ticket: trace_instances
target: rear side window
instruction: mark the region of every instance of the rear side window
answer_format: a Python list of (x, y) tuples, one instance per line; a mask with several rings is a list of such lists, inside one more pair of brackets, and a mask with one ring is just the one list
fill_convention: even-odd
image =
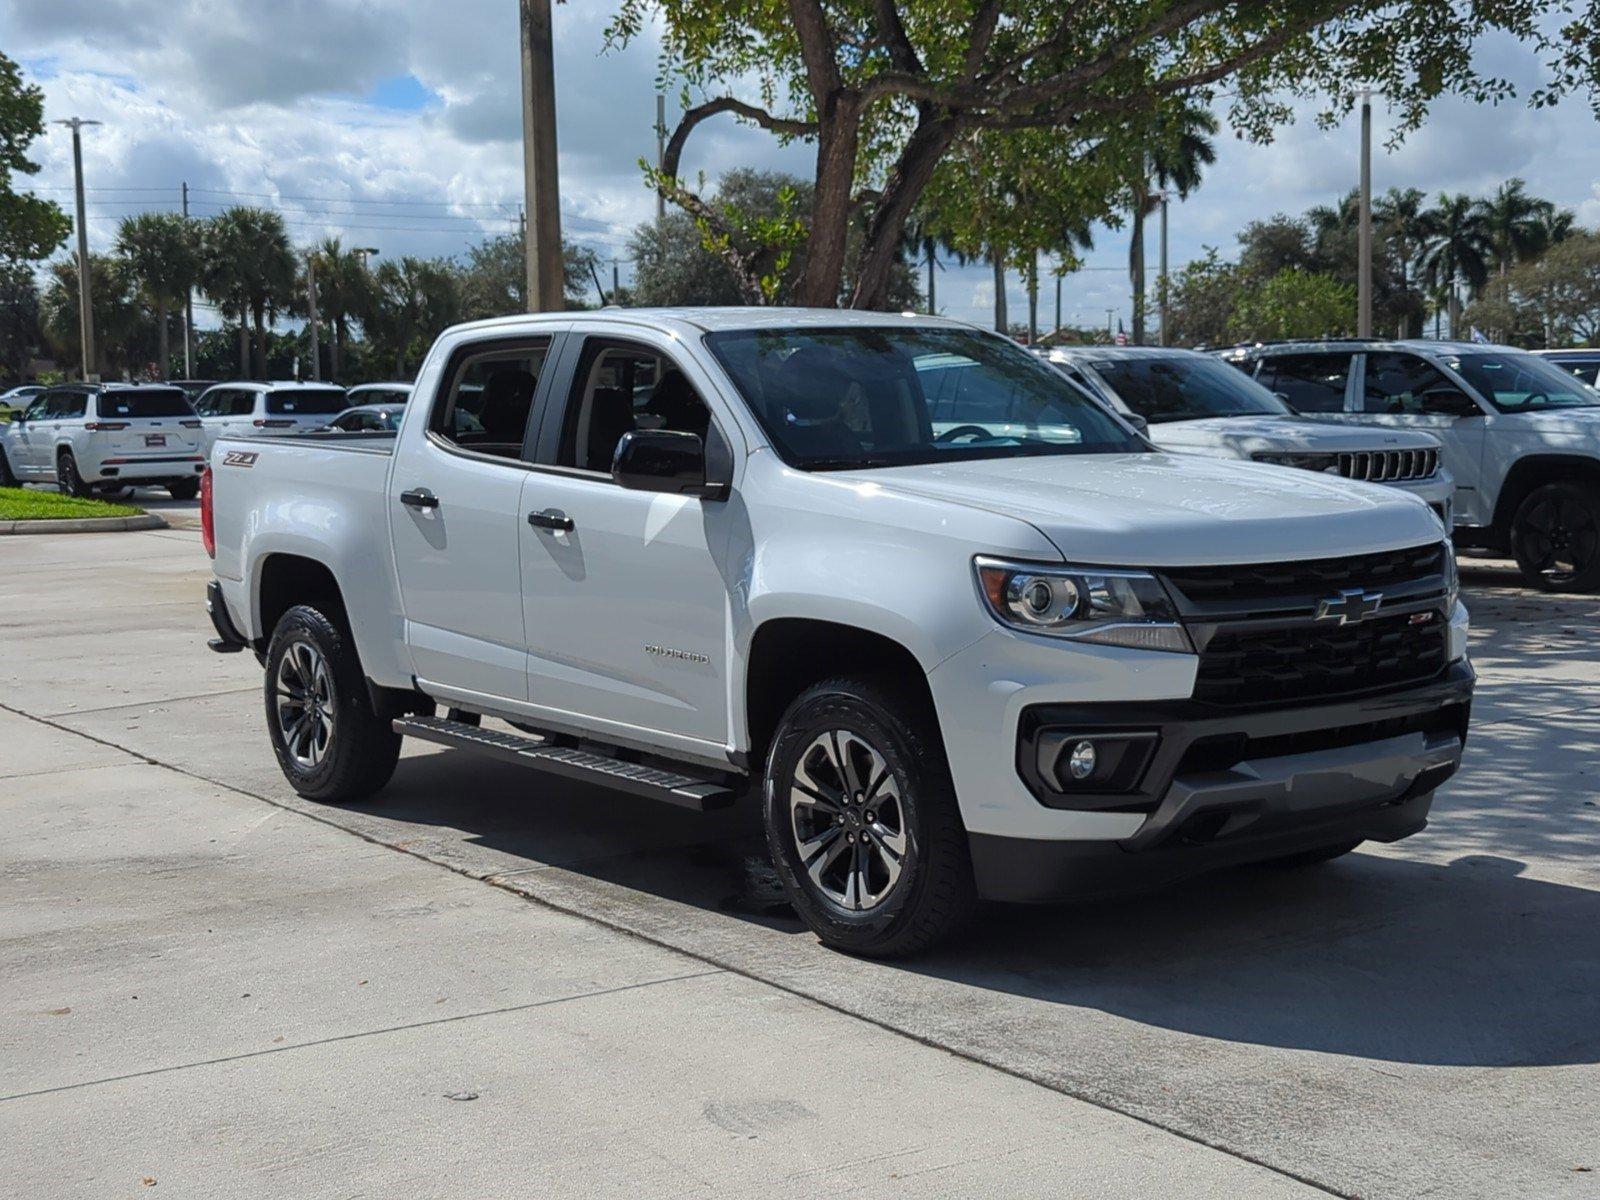
[(180, 389), (147, 389), (111, 392), (100, 395), (97, 401), (98, 411), (102, 417), (149, 418), (164, 417), (186, 417), (192, 415), (192, 409)]
[(1274, 356), (1265, 361), (1257, 377), (1257, 381), (1281, 396), (1296, 410), (1307, 413), (1332, 413), (1345, 411), (1345, 389), (1353, 357), (1352, 353)]
[(332, 415), (342, 412), (348, 406), (344, 391), (339, 389), (298, 389), (269, 392), (267, 398), (267, 413), (285, 415)]
[(539, 377), (546, 360), (550, 340), (542, 338), (525, 342), (488, 344), (456, 353), (449, 376), (437, 397), (429, 419), (429, 429), (435, 437), (463, 449), (520, 461)]

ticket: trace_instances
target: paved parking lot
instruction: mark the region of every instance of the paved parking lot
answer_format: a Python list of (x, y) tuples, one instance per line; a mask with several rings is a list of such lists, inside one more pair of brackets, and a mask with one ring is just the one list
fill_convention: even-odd
[(912, 964), (867, 964), (822, 951), (780, 904), (749, 813), (695, 815), (569, 785), (454, 752), (412, 745), (382, 803), (338, 810), (305, 804), (283, 785), (261, 727), (258, 669), (249, 657), (207, 654), (200, 592), (208, 567), (193, 531), (0, 540), (0, 777), (8, 836), (0, 845), (1, 1131), (20, 1195), (119, 1195), (156, 1181), (166, 1194), (459, 1195), (474, 1187), (545, 1194), (690, 1194), (1600, 1196), (1600, 766), (1600, 602), (1529, 595), (1498, 565), (1466, 570), (1482, 686), (1465, 770), (1443, 792), (1426, 833), (1301, 875), (1242, 870), (1139, 901), (1035, 910), (991, 909), (967, 941)]

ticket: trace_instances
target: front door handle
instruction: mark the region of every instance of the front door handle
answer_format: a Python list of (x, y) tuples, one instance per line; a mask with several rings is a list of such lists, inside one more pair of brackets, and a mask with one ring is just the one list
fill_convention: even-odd
[(575, 527), (575, 522), (562, 511), (554, 509), (549, 509), (528, 514), (527, 520), (530, 525), (539, 528), (563, 532), (571, 532)]
[(438, 508), (440, 503), (438, 498), (424, 489), (411, 489), (401, 493), (399, 497), (402, 503), (408, 507), (426, 510)]

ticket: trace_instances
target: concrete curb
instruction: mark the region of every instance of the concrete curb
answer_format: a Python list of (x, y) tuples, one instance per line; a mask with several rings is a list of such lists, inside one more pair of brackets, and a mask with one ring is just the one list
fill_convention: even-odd
[(169, 527), (167, 522), (157, 514), (145, 513), (134, 516), (101, 518), (45, 519), (0, 521), (0, 535), (101, 533), (151, 530)]

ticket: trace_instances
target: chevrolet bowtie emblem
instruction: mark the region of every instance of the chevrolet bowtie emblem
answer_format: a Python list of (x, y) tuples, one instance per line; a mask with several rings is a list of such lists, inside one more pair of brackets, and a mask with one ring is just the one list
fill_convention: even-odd
[(1316, 620), (1335, 620), (1341, 625), (1359, 623), (1378, 612), (1383, 599), (1382, 594), (1365, 592), (1359, 589), (1346, 589), (1337, 596), (1320, 600), (1317, 605)]

